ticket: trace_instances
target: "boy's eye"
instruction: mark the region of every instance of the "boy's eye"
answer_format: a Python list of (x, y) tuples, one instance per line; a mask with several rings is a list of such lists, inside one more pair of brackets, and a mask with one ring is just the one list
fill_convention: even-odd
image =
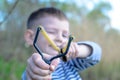
[(67, 34), (63, 34), (64, 39), (65, 38), (68, 38), (70, 36)]
[(47, 33), (52, 34), (56, 33), (53, 31), (47, 31)]

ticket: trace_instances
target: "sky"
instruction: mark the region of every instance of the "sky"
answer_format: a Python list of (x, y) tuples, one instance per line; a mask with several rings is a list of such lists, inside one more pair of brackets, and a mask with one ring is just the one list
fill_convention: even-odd
[(109, 13), (109, 15), (111, 19), (111, 23), (112, 27), (119, 30), (120, 32), (120, 0), (108, 0), (111, 4), (112, 5), (112, 9)]
[[(111, 4), (112, 8), (108, 13), (109, 18), (110, 16), (111, 22), (111, 27), (120, 31), (120, 8), (119, 10), (120, 6), (120, 0), (88, 0), (90, 1), (87, 0), (82, 1), (85, 2), (87, 1), (87, 6), (90, 10), (91, 9), (94, 7), (93, 2), (95, 3), (99, 3), (100, 1), (109, 2)], [(78, 6), (82, 4), (81, 1), (82, 0), (75, 0), (75, 2), (76, 2)]]

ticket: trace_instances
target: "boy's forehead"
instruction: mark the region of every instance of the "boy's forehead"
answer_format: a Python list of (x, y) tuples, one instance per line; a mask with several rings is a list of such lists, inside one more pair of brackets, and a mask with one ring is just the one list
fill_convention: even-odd
[(68, 20), (62, 19), (64, 20), (61, 20), (57, 18), (52, 16), (47, 16), (49, 17), (45, 17), (38, 19), (35, 23), (38, 25), (40, 25), (46, 28), (49, 27), (63, 27), (67, 29), (68, 28), (69, 30), (69, 24)]

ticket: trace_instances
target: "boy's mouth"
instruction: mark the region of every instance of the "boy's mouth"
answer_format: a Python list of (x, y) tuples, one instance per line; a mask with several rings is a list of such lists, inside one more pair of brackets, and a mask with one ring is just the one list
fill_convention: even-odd
[[(60, 49), (64, 48), (62, 46), (57, 46)], [(54, 49), (56, 52), (57, 50), (54, 49), (52, 46), (52, 45), (49, 45), (51, 48)], [(58, 52), (59, 52), (59, 51)]]
[(58, 51), (54, 49), (50, 44), (49, 46), (52, 51), (54, 51), (54, 53), (52, 54), (57, 55), (58, 53)]

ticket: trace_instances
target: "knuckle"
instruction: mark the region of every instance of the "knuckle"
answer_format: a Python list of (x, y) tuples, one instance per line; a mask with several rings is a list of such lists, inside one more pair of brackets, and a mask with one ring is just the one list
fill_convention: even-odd
[(41, 61), (39, 60), (41, 59), (36, 59), (35, 58), (34, 63), (38, 65)]
[(33, 72), (31, 75), (32, 80), (36, 80), (37, 78), (37, 77)]
[(36, 80), (36, 76), (34, 75), (30, 76), (32, 77), (32, 80)]
[(40, 60), (41, 62), (41, 57), (36, 53), (35, 52), (32, 56), (32, 60), (37, 64), (39, 64)]
[(50, 74), (50, 72), (48, 71), (40, 70), (41, 76), (45, 76)]
[(45, 77), (41, 80), (52, 80), (50, 76), (46, 76), (48, 77)]
[(33, 68), (33, 73), (38, 73), (38, 72), (37, 68)]

